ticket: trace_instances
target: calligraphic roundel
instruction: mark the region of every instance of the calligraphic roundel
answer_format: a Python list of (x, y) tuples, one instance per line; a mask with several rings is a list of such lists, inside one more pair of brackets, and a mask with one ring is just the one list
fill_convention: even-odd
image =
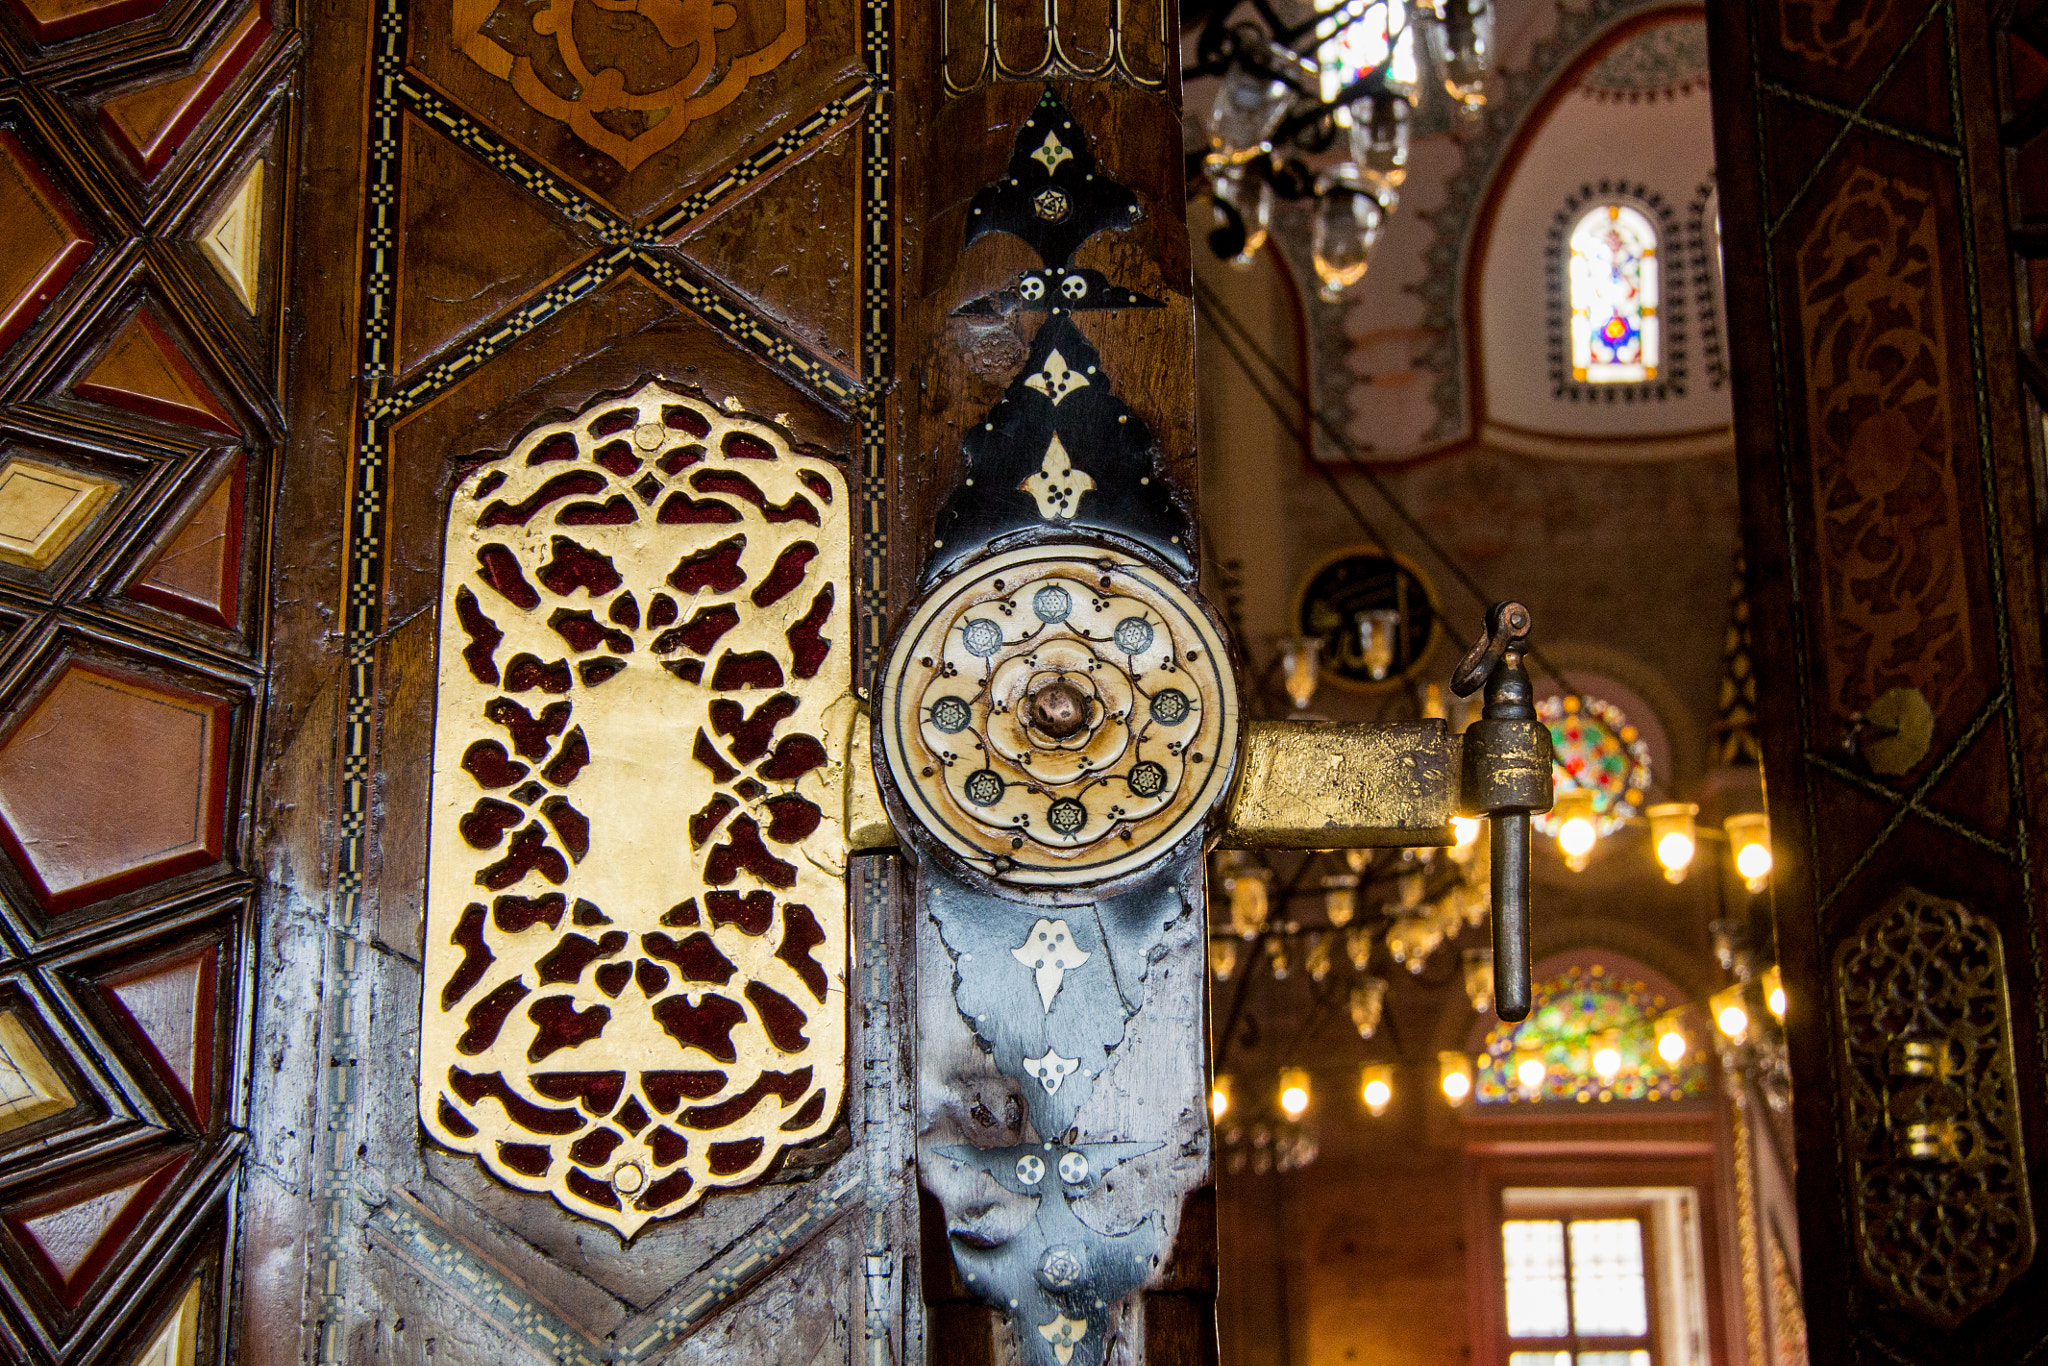
[(1136, 871), (1168, 855), (1208, 814), (1229, 786), (1239, 722), (1234, 676), (1219, 634), (1200, 604), (1162, 573), (1132, 556), (1077, 544), (1052, 544), (997, 555), (955, 575), (932, 591), (901, 632), (885, 676), (876, 737), (897, 792), (922, 832), (975, 869), (1002, 882), (1043, 886), (1102, 882)]
[(454, 494), (445, 539), (425, 941), (420, 1116), (435, 1140), (479, 1157), (494, 1175), (631, 1235), (648, 1221), (683, 1213), (710, 1191), (759, 1179), (786, 1148), (819, 1138), (836, 1119), (844, 1089), (846, 928), (840, 767), (858, 702), (850, 695), (850, 515), (846, 482), (832, 462), (796, 450), (780, 430), (653, 383), (533, 432), (462, 479)]

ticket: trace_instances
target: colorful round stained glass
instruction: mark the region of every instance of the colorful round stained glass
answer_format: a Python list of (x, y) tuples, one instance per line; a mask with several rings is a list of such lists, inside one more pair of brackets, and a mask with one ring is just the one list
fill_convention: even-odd
[[(1603, 838), (1619, 827), (1624, 821), (1640, 813), (1652, 780), (1649, 750), (1636, 727), (1617, 706), (1597, 698), (1577, 694), (1547, 698), (1537, 704), (1537, 715), (1550, 729), (1554, 753), (1554, 780), (1557, 792), (1579, 789), (1592, 791), (1596, 823)], [(1533, 816), (1534, 825), (1546, 835), (1555, 836), (1559, 822), (1552, 812)]]
[[(1597, 964), (1573, 967), (1536, 987), (1531, 1015), (1519, 1024), (1498, 1023), (1489, 1033), (1477, 1062), (1474, 1096), (1481, 1105), (1554, 1102), (1672, 1101), (1706, 1095), (1707, 1078), (1701, 1050), (1690, 1050), (1675, 1064), (1666, 1062), (1657, 1051), (1657, 1020), (1672, 1004), (1641, 981), (1628, 979)], [(1525, 1088), (1517, 1073), (1532, 1060), (1542, 1063), (1543, 1073), (1539, 1086)], [(1611, 1076), (1603, 1077), (1596, 1068), (1596, 1055), (1611, 1049), (1619, 1058)]]

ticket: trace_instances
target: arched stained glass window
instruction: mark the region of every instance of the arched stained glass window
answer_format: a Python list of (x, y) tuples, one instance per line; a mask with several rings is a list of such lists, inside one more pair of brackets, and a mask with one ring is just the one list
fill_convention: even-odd
[(1674, 1101), (1706, 1094), (1707, 1078), (1699, 1047), (1685, 1046), (1675, 1059), (1659, 1047), (1664, 1034), (1674, 1032), (1674, 1013), (1679, 1006), (1644, 982), (1596, 963), (1572, 966), (1535, 986), (1531, 1014), (1519, 1024), (1498, 1023), (1488, 1034), (1477, 1062), (1474, 1096), (1481, 1105), (1553, 1102)]
[(1573, 377), (1585, 383), (1638, 383), (1656, 378), (1660, 361), (1658, 238), (1650, 219), (1640, 210), (1626, 203), (1611, 202), (1597, 205), (1581, 217), (1571, 233), (1568, 283)]
[[(1537, 718), (1547, 724), (1553, 741), (1554, 783), (1556, 791), (1591, 790), (1598, 832), (1603, 838), (1640, 813), (1653, 779), (1650, 750), (1637, 727), (1620, 707), (1594, 696), (1572, 693), (1551, 695), (1536, 703)], [(1561, 823), (1553, 810), (1532, 816), (1538, 831), (1554, 837)]]

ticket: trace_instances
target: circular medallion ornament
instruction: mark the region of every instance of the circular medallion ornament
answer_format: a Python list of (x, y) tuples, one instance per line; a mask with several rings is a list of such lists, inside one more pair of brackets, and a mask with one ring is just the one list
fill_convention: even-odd
[(1220, 636), (1197, 602), (1160, 573), (1131, 557), (1086, 546), (1040, 546), (994, 557), (939, 585), (905, 625), (886, 672), (878, 708), (877, 740), (896, 790), (926, 835), (979, 870), (1004, 882), (1043, 886), (1098, 882), (1134, 871), (1163, 856), (1204, 819), (1227, 789), (1239, 734), (1235, 682)]
[(1298, 634), (1321, 638), (1320, 666), (1323, 678), (1347, 689), (1368, 691), (1400, 685), (1425, 666), (1443, 628), (1433, 588), (1410, 561), (1371, 546), (1356, 546), (1331, 555), (1314, 566), (1297, 589), (1292, 617)]

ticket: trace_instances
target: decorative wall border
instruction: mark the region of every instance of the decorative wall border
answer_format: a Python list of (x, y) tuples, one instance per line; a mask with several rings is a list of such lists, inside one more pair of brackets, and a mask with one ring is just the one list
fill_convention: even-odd
[[(1547, 232), (1544, 254), (1546, 334), (1552, 397), (1577, 402), (1633, 403), (1685, 395), (1687, 372), (1685, 301), (1690, 292), (1684, 266), (1689, 249), (1676, 217), (1660, 195), (1638, 182), (1605, 179), (1582, 186), (1566, 198)], [(1627, 204), (1651, 217), (1657, 229), (1658, 302), (1656, 306), (1662, 356), (1655, 379), (1639, 383), (1594, 384), (1573, 379), (1567, 353), (1570, 309), (1568, 261), (1570, 235), (1591, 207), (1609, 203)]]
[(1700, 183), (1687, 210), (1685, 230), (1690, 263), (1690, 285), (1703, 365), (1708, 391), (1719, 391), (1727, 386), (1727, 362), (1722, 340), (1720, 320), (1724, 283), (1721, 264), (1718, 186), (1713, 171)]
[[(358, 1181), (355, 1156), (366, 1117), (361, 1107), (371, 974), (356, 952), (369, 936), (364, 907), (377, 725), (377, 649), (382, 640), (388, 434), (394, 421), (430, 400), (524, 334), (631, 268), (802, 386), (862, 418), (862, 499), (869, 521), (858, 569), (867, 625), (862, 644), (863, 673), (872, 662), (886, 614), (886, 516), (886, 435), (877, 394), (890, 365), (894, 291), (893, 158), (888, 89), (894, 40), (892, 0), (867, 0), (862, 43), (869, 80), (819, 109), (709, 185), (635, 227), (571, 188), (491, 132), (406, 75), (407, 0), (376, 0), (372, 21), (368, 160), (361, 279), (360, 381), (346, 516), (340, 810), (331, 926), (338, 940), (328, 968), (327, 1084), (318, 1162), (320, 1225), (311, 1276), (320, 1366), (342, 1366), (348, 1359), (352, 1279), (361, 1255), (357, 1227), (371, 1227), (402, 1256), (452, 1272), (444, 1284), (464, 1283), (509, 1306), (533, 1346), (559, 1361), (637, 1362), (662, 1352), (793, 1246), (854, 1202), (861, 1184), (850, 1164), (829, 1175), (830, 1187), (791, 1222), (764, 1221), (671, 1298), (630, 1345), (564, 1358), (558, 1317), (458, 1241), (431, 1237), (417, 1218), (403, 1219), (388, 1202), (366, 1221), (359, 1213), (372, 1199)], [(402, 120), (407, 113), (476, 154), (505, 178), (555, 209), (594, 228), (606, 245), (557, 286), (472, 329), (465, 341), (398, 389), (392, 355)], [(660, 242), (864, 114), (868, 120), (862, 172), (865, 307), (861, 377), (847, 376), (660, 248)], [(865, 994), (870, 1008), (892, 998), (880, 941), (890, 900), (887, 870), (863, 869), (859, 903), (869, 916), (874, 981)], [(870, 1154), (866, 1175), (871, 1206), (889, 1172)], [(880, 1120), (891, 1099), (868, 1097), (867, 1118)], [(881, 1256), (890, 1255), (886, 1214), (876, 1218)], [(870, 1275), (878, 1247), (870, 1234)], [(881, 1047), (864, 1031), (864, 1050)]]

